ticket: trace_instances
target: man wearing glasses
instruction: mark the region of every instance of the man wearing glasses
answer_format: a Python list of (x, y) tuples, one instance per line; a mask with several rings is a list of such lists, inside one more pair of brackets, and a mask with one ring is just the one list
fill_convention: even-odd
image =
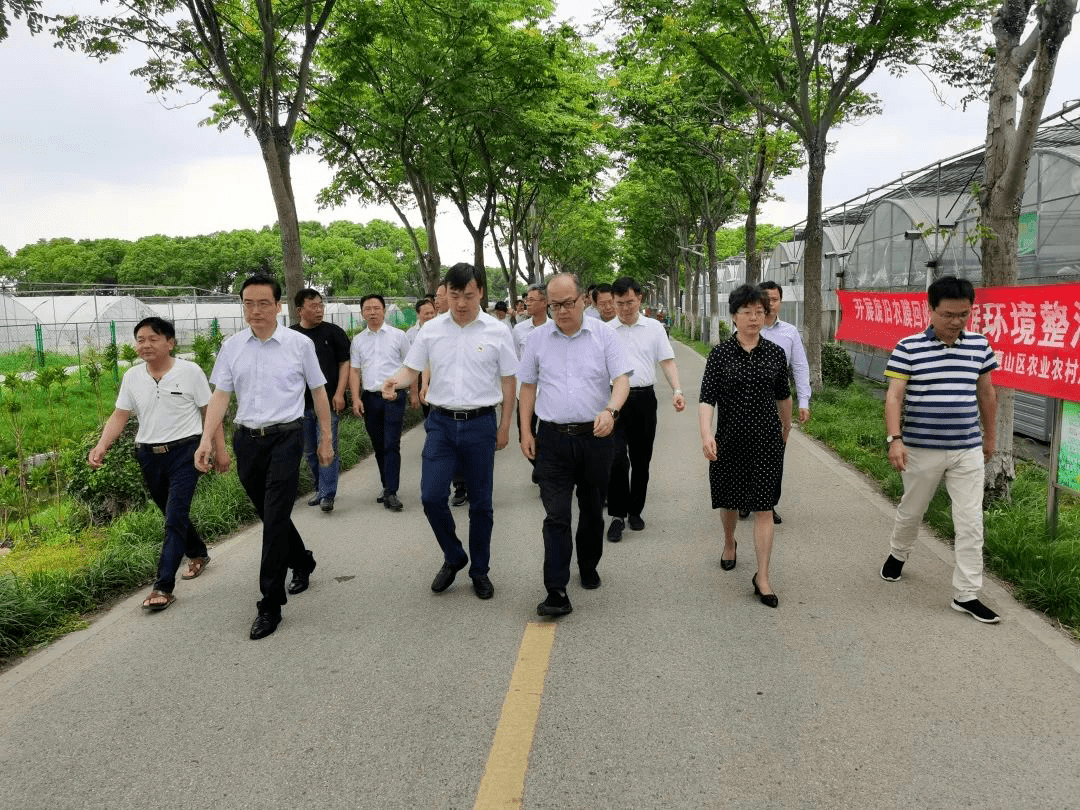
[[(536, 609), (540, 616), (560, 616), (573, 611), (566, 592), (575, 540), (582, 588), (596, 589), (601, 583), (597, 568), (603, 549), (603, 506), (612, 460), (612, 432), (620, 409), (626, 400), (632, 368), (615, 333), (597, 319), (584, 319), (583, 291), (576, 275), (564, 273), (553, 277), (546, 288), (554, 320), (536, 328), (527, 341), (517, 372), (520, 381), (519, 420), (522, 453), (535, 463), (535, 472), (546, 514), (543, 525), (545, 553), (544, 576), (547, 597)], [(576, 534), (572, 534), (572, 500), (576, 489), (579, 518)], [(534, 436), (532, 421), (534, 411), (540, 420)]]
[(239, 478), (263, 523), (260, 587), (263, 596), (257, 605), (258, 614), (250, 630), (250, 639), (260, 639), (273, 633), (281, 621), (281, 607), (287, 603), (285, 581), (287, 569), (294, 569), (288, 592), (295, 595), (306, 589), (316, 562), (290, 519), (299, 484), (299, 466), (303, 455), (302, 422), (305, 390), (310, 390), (318, 419), (319, 437), (317, 453), (319, 464), (326, 466), (334, 461), (329, 400), (313, 341), (279, 323), (281, 287), (274, 278), (259, 273), (244, 281), (241, 291), (245, 319), (250, 328), (228, 338), (221, 346), (210, 379), (216, 388), (207, 407), (201, 441), (195, 453), (195, 467), (206, 473), (211, 463), (211, 438), (221, 425), (234, 391), (238, 402), (232, 442)]
[(614, 455), (608, 492), (608, 512), (612, 519), (606, 536), (612, 543), (621, 541), (626, 522), (633, 531), (644, 530), (645, 524), (641, 516), (645, 505), (657, 420), (657, 399), (654, 391), (655, 369), (658, 362), (673, 392), (672, 404), (677, 413), (683, 411), (685, 404), (672, 348), (662, 324), (655, 320), (641, 316), (642, 291), (639, 284), (631, 277), (625, 276), (616, 280), (611, 287), (618, 318), (609, 324), (621, 341), (633, 366), (633, 374), (628, 397), (614, 430)]
[(998, 623), (1000, 617), (978, 599), (982, 584), (983, 560), (983, 501), (984, 465), (995, 451), (997, 399), (990, 372), (999, 366), (987, 339), (978, 332), (964, 331), (975, 301), (974, 287), (966, 280), (947, 275), (933, 282), (927, 289), (930, 325), (925, 331), (902, 339), (895, 348), (884, 372), (889, 384), (884, 403), (889, 463), (902, 474), (904, 493), (896, 512), (889, 555), (879, 573), (883, 580), (897, 582), (914, 545), (922, 518), (943, 477), (950, 496), (955, 530), (952, 608), (983, 623)]

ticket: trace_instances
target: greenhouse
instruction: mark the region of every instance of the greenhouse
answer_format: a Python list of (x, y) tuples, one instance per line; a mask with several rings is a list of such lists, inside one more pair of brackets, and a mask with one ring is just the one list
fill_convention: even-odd
[(36, 347), (36, 328), (39, 322), (34, 313), (23, 304), (18, 298), (8, 295), (0, 295), (0, 352), (15, 351), (23, 347)]
[[(117, 344), (134, 344), (132, 331), (139, 321), (155, 314), (144, 302), (131, 296), (21, 296), (16, 300), (40, 322), (45, 351), (77, 354), (89, 347), (102, 348), (110, 344), (114, 337)], [(33, 345), (32, 339), (27, 345)]]
[[(909, 292), (925, 290), (930, 282), (944, 275), (959, 275), (979, 285), (982, 273), (977, 226), (979, 206), (971, 191), (983, 177), (982, 147), (907, 174), (861, 198), (824, 211), (822, 291), (840, 289)], [(1020, 218), (1018, 284), (1027, 285), (1080, 282), (1080, 127), (1063, 112), (1040, 130), (1030, 164)], [(763, 276), (786, 286), (781, 317), (796, 324), (804, 333), (802, 232), (795, 241), (775, 246)], [(1047, 399), (1018, 392), (1016, 400), (1016, 431), (1045, 441), (1049, 435)], [(880, 381), (887, 353), (870, 347), (849, 347), (859, 373)], [(833, 336), (838, 322), (835, 294), (824, 293), (822, 320), (826, 338)], [(1066, 111), (1076, 116), (1078, 107)]]

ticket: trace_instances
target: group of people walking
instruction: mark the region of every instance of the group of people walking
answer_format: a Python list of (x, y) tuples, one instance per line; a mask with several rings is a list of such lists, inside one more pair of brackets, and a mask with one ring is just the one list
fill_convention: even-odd
[[(364, 419), (381, 477), (377, 503), (400, 513), (400, 440), (405, 408), (423, 405), (427, 417), (419, 499), (443, 558), (430, 589), (442, 593), (466, 566), (477, 598), (494, 596), (490, 572), (494, 454), (508, 445), (515, 406), (520, 450), (531, 463), (545, 513), (543, 525), (545, 595), (537, 614), (553, 618), (573, 611), (568, 592), (575, 549), (580, 586), (598, 589), (605, 534), (609, 542), (620, 542), (626, 530), (642, 531), (657, 418), (657, 367), (671, 390), (671, 405), (678, 414), (687, 406), (664, 325), (642, 313), (642, 287), (631, 277), (621, 277), (591, 300), (596, 316), (589, 317), (585, 291), (575, 275), (563, 273), (526, 290), (523, 313), (513, 327), (482, 309), (487, 292), (485, 271), (463, 262), (449, 269), (432, 299), (417, 302), (417, 324), (408, 334), (386, 323), (386, 302), (380, 295), (366, 295), (360, 305), (368, 328), (350, 340), (340, 328), (323, 320), (322, 295), (308, 288), (294, 296), (300, 322), (287, 329), (278, 322), (282, 290), (275, 279), (258, 274), (242, 284), (241, 297), (248, 328), (223, 342), (209, 380), (195, 364), (172, 356), (176, 338), (171, 322), (151, 317), (135, 326), (136, 351), (145, 362), (125, 373), (114, 412), (87, 460), (97, 468), (133, 412), (138, 417), (137, 455), (150, 494), (166, 516), (165, 539), (154, 586), (142, 607), (154, 612), (172, 605), (175, 579), (184, 555), (190, 560), (182, 578), (198, 577), (211, 559), (187, 515), (198, 471), (227, 471), (235, 457), (238, 475), (263, 524), (260, 591), (250, 637), (258, 640), (276, 631), (287, 596), (304, 592), (317, 563), (290, 519), (304, 458), (317, 488), (308, 503), (332, 513), (337, 493), (338, 418), (350, 390), (353, 414)], [(721, 569), (735, 569), (738, 515), (752, 512), (756, 567), (751, 584), (763, 605), (779, 606), (769, 571), (785, 449), (793, 417), (789, 378), (794, 373), (800, 422), (809, 418), (809, 374), (798, 331), (776, 318), (782, 289), (766, 284), (735, 289), (728, 300), (736, 331), (709, 354), (701, 386), (699, 421), (714, 508), (722, 510)], [(951, 462), (922, 461), (923, 433), (908, 422), (902, 440), (913, 449), (890, 447), (890, 460), (901, 469), (919, 467), (918, 494), (904, 496), (883, 578), (895, 581), (910, 551), (911, 526), (921, 520), (926, 482)], [(905, 346), (906, 358), (890, 360), (890, 404), (903, 394), (929, 403), (916, 350)], [(981, 561), (981, 514), (977, 539), (966, 538), (955, 607), (988, 622), (970, 602), (978, 603), (973, 548)], [(991, 352), (975, 376), (979, 414), (985, 419)], [(951, 350), (983, 349), (963, 329), (937, 335)], [(467, 500), (469, 520), (466, 552), (451, 507)], [(223, 421), (234, 394), (237, 402), (231, 456), (224, 440)], [(947, 289), (943, 324), (955, 324), (955, 290)], [(888, 405), (888, 432), (899, 434), (899, 412)], [(572, 527), (573, 499), (578, 500), (578, 524)]]

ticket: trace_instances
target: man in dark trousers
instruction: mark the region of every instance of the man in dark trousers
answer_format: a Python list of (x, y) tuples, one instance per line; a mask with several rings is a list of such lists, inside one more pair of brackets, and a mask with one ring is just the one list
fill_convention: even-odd
[(663, 326), (654, 319), (645, 317), (641, 312), (642, 294), (640, 285), (631, 277), (625, 275), (611, 284), (618, 318), (609, 323), (621, 342), (633, 367), (629, 394), (614, 431), (614, 456), (608, 492), (608, 512), (612, 518), (607, 535), (609, 542), (621, 541), (626, 522), (635, 531), (643, 530), (645, 525), (642, 515), (646, 500), (650, 466), (657, 426), (657, 399), (654, 388), (658, 363), (672, 390), (672, 405), (676, 412), (683, 412), (686, 403), (681, 389), (673, 350)]
[[(199, 472), (194, 465), (192, 454), (201, 436), (204, 415), (211, 393), (205, 374), (196, 363), (171, 355), (176, 345), (174, 324), (153, 315), (140, 321), (134, 330), (136, 352), (144, 362), (129, 369), (123, 377), (113, 413), (104, 426), (101, 437), (88, 456), (88, 462), (95, 470), (103, 466), (105, 453), (122, 432), (133, 412), (137, 418), (136, 455), (147, 489), (165, 517), (165, 538), (152, 591), (142, 604), (143, 610), (159, 612), (172, 604), (176, 573), (185, 554), (190, 560), (182, 579), (192, 579), (198, 576), (210, 561), (205, 543), (191, 523), (189, 512)], [(221, 473), (229, 470), (230, 458), (220, 426), (213, 434), (214, 468)]]
[(342, 327), (324, 320), (324, 303), (321, 294), (316, 290), (308, 288), (298, 292), (293, 299), (301, 322), (289, 327), (309, 337), (314, 343), (320, 366), (327, 381), (326, 388), (331, 404), (332, 442), (335, 458), (329, 466), (320, 465), (317, 457), (318, 435), (318, 422), (310, 392), (305, 389), (305, 408), (303, 420), (304, 453), (311, 471), (315, 491), (308, 503), (309, 507), (320, 505), (323, 512), (332, 512), (334, 508), (339, 474), (338, 449), (338, 414), (345, 409), (345, 395), (349, 374), (349, 339)]
[[(477, 597), (489, 600), (495, 591), (488, 575), (493, 517), (492, 497), (494, 453), (507, 445), (514, 407), (516, 357), (510, 332), (495, 318), (480, 311), (485, 291), (485, 273), (469, 264), (459, 262), (446, 273), (450, 314), (430, 320), (418, 334), (401, 369), (382, 384), (383, 397), (392, 398), (399, 387), (412, 385), (422, 369), (431, 368), (427, 396), (431, 409), (427, 419), (421, 485), (423, 509), (445, 559), (430, 587), (436, 592), (446, 591), (460, 570), (472, 561), (469, 572)], [(469, 520), (469, 554), (465, 553), (446, 497), (447, 487), (459, 469), (467, 485), (470, 497)], [(496, 409), (501, 413), (496, 423)]]
[[(566, 592), (575, 540), (582, 588), (593, 589), (601, 585), (597, 567), (603, 551), (603, 504), (611, 468), (613, 427), (627, 396), (632, 368), (615, 333), (598, 319), (584, 318), (584, 292), (575, 275), (565, 273), (554, 276), (546, 286), (553, 319), (535, 329), (526, 342), (517, 373), (522, 384), (519, 395), (519, 420), (523, 455), (535, 461), (535, 472), (546, 514), (543, 529), (545, 551), (544, 578), (547, 597), (536, 609), (540, 616), (560, 616), (573, 610)], [(576, 488), (580, 519), (575, 536), (571, 531), (572, 501)], [(540, 420), (537, 434), (533, 435), (532, 420), (534, 409)]]
[(204, 472), (210, 468), (211, 438), (221, 425), (234, 392), (238, 402), (232, 441), (239, 478), (263, 523), (260, 587), (262, 595), (249, 637), (258, 640), (273, 633), (281, 621), (281, 607), (287, 603), (285, 580), (288, 568), (294, 569), (288, 592), (294, 595), (306, 590), (316, 562), (290, 519), (299, 484), (299, 467), (303, 453), (302, 424), (305, 388), (311, 391), (319, 428), (318, 461), (325, 466), (334, 462), (330, 410), (323, 376), (312, 341), (278, 322), (281, 305), (281, 287), (274, 278), (259, 273), (244, 281), (241, 291), (244, 315), (250, 327), (228, 338), (220, 348), (210, 380), (216, 387), (207, 408), (201, 441), (195, 453), (195, 466)]

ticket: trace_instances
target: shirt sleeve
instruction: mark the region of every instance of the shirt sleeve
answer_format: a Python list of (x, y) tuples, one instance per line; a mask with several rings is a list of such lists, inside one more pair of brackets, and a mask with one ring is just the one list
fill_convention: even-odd
[(350, 364), (352, 368), (360, 369), (362, 366), (362, 362), (360, 350), (360, 340), (363, 332), (359, 332), (352, 340), (350, 347)]
[(987, 342), (986, 355), (982, 367), (980, 371), (980, 375), (990, 372), (998, 368), (999, 365), (995, 354), (993, 351), (991, 346)]
[(603, 337), (606, 365), (610, 379), (614, 380), (624, 374), (632, 378), (634, 371), (633, 366), (628, 357), (623, 344), (614, 329), (606, 326), (599, 332)]
[(515, 347), (515, 336), (512, 331), (505, 331), (497, 336), (497, 344), (499, 363), (499, 375), (502, 377), (512, 376), (516, 374), (518, 363), (517, 353)]
[(808, 361), (801, 337), (793, 326), (793, 333), (791, 357), (790, 361), (794, 378), (799, 408), (808, 408), (811, 395), (811, 391)]
[(537, 349), (543, 339), (539, 331), (534, 329), (526, 340), (523, 353), (517, 368), (516, 375), (519, 381), (526, 384), (536, 384), (538, 380), (538, 358)]
[(429, 361), (429, 347), (431, 330), (420, 330), (408, 350), (403, 365), (414, 371), (422, 372), (427, 368)]
[(134, 372), (137, 367), (132, 367), (123, 375), (115, 404), (115, 408), (120, 410), (131, 411), (135, 411), (135, 401), (131, 391), (131, 386), (128, 380), (130, 374)]
[(216, 389), (231, 393), (234, 391), (234, 383), (231, 365), (231, 356), (234, 352), (235, 341), (231, 339), (223, 343), (219, 351), (211, 374), (210, 381)]
[(208, 381), (204, 372), (197, 364), (192, 363), (188, 373), (191, 380), (193, 397), (194, 402), (197, 407), (202, 408), (208, 404), (211, 396), (211, 393)]
[(344, 330), (338, 327), (333, 332), (334, 338), (332, 343), (334, 351), (335, 363), (339, 364), (350, 360), (350, 342), (348, 337)]
[(787, 364), (787, 358), (781, 347), (775, 346), (776, 351), (778, 368), (774, 382), (774, 398), (778, 401), (786, 400), (791, 398)]
[(708, 356), (705, 369), (700, 387), (699, 403), (716, 406), (719, 399), (720, 368), (721, 364), (720, 355), (720, 344), (712, 349)]
[(884, 376), (904, 380), (909, 380), (912, 375), (911, 357), (901, 341), (894, 349), (888, 361), (886, 368), (884, 372)]

